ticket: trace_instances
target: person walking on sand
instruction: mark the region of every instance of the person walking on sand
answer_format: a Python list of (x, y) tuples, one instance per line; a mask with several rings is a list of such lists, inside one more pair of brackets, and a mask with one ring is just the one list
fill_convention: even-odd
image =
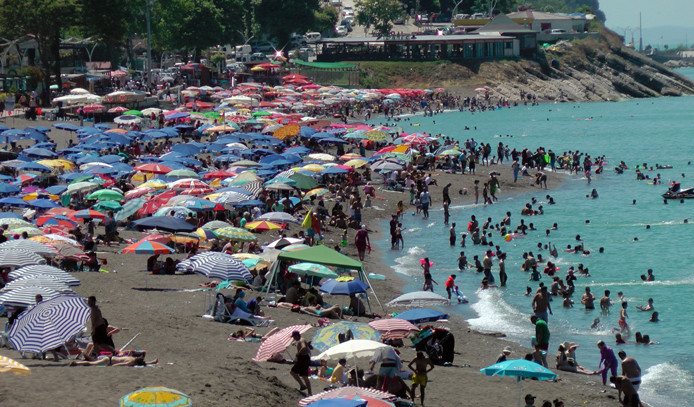
[(369, 239), (368, 232), (365, 225), (361, 225), (361, 228), (357, 232), (355, 236), (355, 245), (358, 251), (360, 261), (364, 261), (366, 250), (370, 245), (370, 241)]
[(412, 377), (411, 398), (414, 401), (416, 397), (416, 389), (418, 385), (421, 389), (420, 394), (421, 405), (424, 406), (425, 390), (427, 384), (428, 378), (427, 374), (434, 369), (434, 365), (428, 357), (424, 353), (418, 350), (416, 358), (411, 361), (408, 365), (408, 368), (414, 372)]
[(550, 332), (547, 323), (543, 320), (539, 318), (535, 315), (530, 316), (531, 323), (535, 326), (535, 336), (530, 340), (535, 350), (535, 352), (540, 354), (540, 361), (543, 366), (547, 367), (546, 354), (549, 348)]
[(607, 381), (608, 370), (610, 370), (613, 377), (617, 375), (617, 368), (618, 362), (613, 350), (601, 340), (597, 342), (597, 346), (600, 351), (601, 358), (598, 366), (599, 370), (593, 372), (593, 374), (602, 374), (602, 379), (603, 385), (606, 385)]
[(296, 345), (297, 350), (294, 364), (290, 371), (290, 375), (299, 383), (300, 387), (299, 391), (307, 390), (308, 395), (312, 395), (311, 384), (309, 380), (310, 360), (310, 349), (308, 344), (305, 339), (302, 339), (300, 331), (292, 331), (292, 337)]

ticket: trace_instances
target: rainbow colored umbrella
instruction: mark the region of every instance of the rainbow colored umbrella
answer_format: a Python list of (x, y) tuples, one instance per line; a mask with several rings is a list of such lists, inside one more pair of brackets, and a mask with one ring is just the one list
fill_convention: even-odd
[(282, 226), (276, 223), (267, 221), (256, 221), (247, 223), (244, 227), (250, 230), (261, 231), (278, 230), (282, 229)]
[(77, 225), (76, 222), (62, 215), (45, 215), (36, 219), (36, 225), (40, 227), (45, 225), (50, 226), (62, 226), (71, 228)]
[(169, 247), (156, 241), (150, 240), (141, 240), (126, 247), (122, 251), (123, 254), (131, 253), (138, 254), (170, 254), (174, 251)]
[(192, 401), (190, 397), (179, 391), (163, 387), (151, 387), (141, 389), (126, 395), (120, 399), (120, 406), (123, 407), (174, 407), (187, 407), (192, 406)]

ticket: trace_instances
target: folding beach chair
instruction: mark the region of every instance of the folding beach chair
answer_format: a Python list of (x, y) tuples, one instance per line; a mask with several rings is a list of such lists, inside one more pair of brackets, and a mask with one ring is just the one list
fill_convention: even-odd
[(275, 321), (257, 318), (252, 314), (241, 310), (234, 306), (233, 308), (233, 312), (230, 312), (226, 305), (226, 300), (228, 298), (221, 293), (217, 293), (210, 314), (216, 322), (231, 323), (241, 325), (260, 327), (266, 327), (271, 325)]

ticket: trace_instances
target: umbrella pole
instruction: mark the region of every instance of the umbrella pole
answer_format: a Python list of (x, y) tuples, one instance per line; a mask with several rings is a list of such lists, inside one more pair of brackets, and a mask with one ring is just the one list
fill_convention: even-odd
[(522, 379), (519, 375), (518, 377), (519, 388), (518, 399), (518, 407), (521, 407), (522, 391)]

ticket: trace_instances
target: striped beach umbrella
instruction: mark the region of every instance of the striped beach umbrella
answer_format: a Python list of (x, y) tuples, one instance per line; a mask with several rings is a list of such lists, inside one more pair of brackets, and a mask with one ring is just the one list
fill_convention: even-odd
[(158, 242), (149, 240), (142, 240), (125, 247), (122, 251), (123, 254), (131, 253), (140, 254), (168, 254), (173, 253), (173, 250), (169, 247), (162, 244)]
[(253, 222), (250, 222), (243, 226), (247, 229), (258, 231), (263, 231), (278, 230), (283, 229), (281, 225), (273, 222), (265, 221), (257, 221)]
[(27, 367), (19, 363), (12, 359), (5, 356), (0, 355), (0, 372), (5, 373), (12, 373), (15, 375), (21, 375), (30, 376), (30, 369)]
[(45, 215), (36, 219), (35, 224), (40, 227), (44, 226), (62, 226), (72, 228), (78, 224), (76, 222), (62, 215)]
[(397, 318), (388, 318), (371, 321), (368, 325), (382, 333), (382, 339), (393, 339), (406, 338), (415, 333), (419, 332), (420, 330), (417, 326), (405, 320)]
[(49, 265), (31, 265), (16, 269), (10, 272), (8, 276), (13, 280), (16, 280), (21, 278), (38, 276), (39, 277), (47, 276), (48, 277), (53, 278), (70, 287), (78, 286), (81, 284), (79, 280), (63, 270)]
[(218, 229), (213, 232), (220, 238), (233, 241), (254, 241), (258, 238), (250, 232), (244, 229), (229, 226), (227, 227)]
[(41, 353), (60, 347), (74, 338), (83, 328), (90, 316), (91, 311), (82, 297), (75, 295), (62, 295), (50, 300), (42, 302), (21, 314), (12, 326), (9, 332), (9, 341), (18, 351)]
[(38, 254), (28, 251), (14, 248), (12, 249), (6, 249), (0, 250), (0, 267), (19, 267), (38, 264), (45, 264), (46, 260)]
[(55, 256), (56, 252), (48, 247), (42, 243), (33, 240), (23, 239), (17, 240), (11, 240), (0, 244), (0, 250), (21, 250), (32, 253), (37, 254), (41, 256)]
[(279, 353), (285, 351), (293, 342), (292, 334), (295, 330), (302, 334), (311, 329), (312, 325), (292, 325), (294, 326), (289, 326), (280, 330), (262, 342), (255, 356), (252, 360), (258, 362), (263, 362), (268, 361), (273, 354)]
[(224, 253), (210, 252), (204, 252), (180, 263), (177, 267), (178, 271), (191, 272), (203, 275), (209, 278), (215, 278), (223, 280), (245, 281), (253, 278), (247, 267), (241, 261), (230, 255)]
[(30, 276), (25, 276), (7, 283), (0, 291), (3, 294), (12, 290), (24, 287), (40, 287), (47, 288), (64, 293), (70, 293), (72, 291), (67, 284), (47, 275), (28, 275)]
[(10, 290), (0, 296), (0, 305), (7, 307), (13, 306), (14, 307), (24, 307), (24, 308), (32, 306), (36, 304), (36, 296), (41, 295), (44, 301), (52, 299), (60, 295), (60, 292), (47, 288), (35, 286), (26, 286)]
[(380, 400), (393, 401), (398, 397), (390, 393), (374, 389), (361, 387), (346, 386), (326, 391), (301, 399), (298, 404), (301, 406), (306, 406), (319, 400), (335, 399), (354, 396), (375, 398)]
[(150, 387), (138, 390), (122, 397), (119, 405), (122, 407), (145, 407), (149, 406), (176, 407), (187, 407), (192, 406), (192, 401), (190, 397), (180, 391), (163, 387)]
[(102, 221), (108, 218), (105, 214), (91, 209), (85, 209), (74, 212), (71, 216), (72, 219), (83, 220), (88, 220), (97, 219)]
[(124, 221), (141, 209), (147, 201), (145, 198), (140, 197), (128, 201), (122, 206), (121, 210), (117, 212), (114, 216), (114, 221), (119, 222)]
[(144, 173), (165, 174), (173, 170), (171, 168), (161, 164), (153, 163), (147, 163), (134, 167), (135, 170)]

